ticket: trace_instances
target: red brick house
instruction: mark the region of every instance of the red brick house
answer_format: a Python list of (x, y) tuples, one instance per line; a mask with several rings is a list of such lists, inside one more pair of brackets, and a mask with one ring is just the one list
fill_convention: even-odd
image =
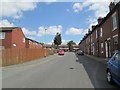
[(38, 43), (40, 42), (38, 42), (33, 40), (25, 37), (24, 33), (23, 33), (21, 28), (17, 27), (0, 27), (0, 49), (16, 48), (42, 48), (42, 45)]
[(34, 40), (27, 38), (25, 38), (25, 48), (42, 48), (42, 45), (38, 42)]
[(17, 27), (0, 27), (0, 47), (1, 49), (14, 48), (25, 48), (25, 37), (23, 33), (21, 28)]
[(58, 46), (60, 50), (68, 51), (69, 49), (68, 45), (60, 45)]
[[(89, 51), (90, 51), (92, 55), (103, 57), (109, 58), (110, 57), (117, 51), (119, 50), (120, 52), (120, 3), (119, 1), (116, 5), (112, 2), (109, 7), (110, 8), (110, 12), (105, 16), (107, 17), (101, 18), (98, 19), (98, 23), (97, 25), (92, 27), (92, 31), (87, 34), (84, 37), (79, 44), (80, 45), (80, 49), (83, 49), (85, 53), (90, 54)], [(89, 39), (90, 41), (92, 43), (89, 43)], [(91, 48), (89, 47), (90, 45), (91, 47)], [(91, 41), (90, 39), (91, 37)]]
[(72, 49), (75, 50), (79, 50), (79, 45), (72, 45)]
[(108, 58), (112, 56), (116, 51), (120, 50), (120, 39), (119, 41), (120, 37), (119, 39), (120, 35), (120, 1), (117, 5), (116, 3), (116, 7), (114, 3), (111, 3), (109, 4), (113, 6), (110, 6), (110, 11), (107, 16), (103, 19), (99, 25), (100, 32), (99, 33), (99, 44), (100, 42), (99, 50), (100, 48), (99, 56)]

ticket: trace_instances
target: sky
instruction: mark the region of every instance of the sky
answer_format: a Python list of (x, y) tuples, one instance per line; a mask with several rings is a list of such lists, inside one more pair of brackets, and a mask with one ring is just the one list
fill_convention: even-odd
[[(25, 3), (25, 0), (22, 2), (22, 0), (20, 1), (14, 0), (8, 1), (10, 0), (5, 0), (5, 1), (0, 3), (1, 7), (0, 8), (0, 27), (21, 27), (22, 30), (26, 37), (32, 39), (36, 41), (45, 43), (45, 37), (47, 45), (52, 43), (57, 32), (61, 33), (62, 40), (62, 44), (66, 44), (68, 41), (73, 40), (77, 45), (80, 41), (88, 31), (88, 29), (91, 29), (91, 26), (97, 24), (97, 21), (98, 17), (105, 17), (109, 11), (109, 7), (108, 7), (111, 0), (100, 0), (102, 1), (96, 0), (88, 0), (84, 1), (80, 0), (80, 2), (73, 2), (75, 0), (71, 0), (73, 1), (71, 2), (63, 2), (66, 1), (60, 2), (56, 0), (45, 0), (39, 1), (39, 0), (34, 2), (32, 1), (29, 2), (28, 0)], [(46, 29), (46, 33), (45, 31)]]

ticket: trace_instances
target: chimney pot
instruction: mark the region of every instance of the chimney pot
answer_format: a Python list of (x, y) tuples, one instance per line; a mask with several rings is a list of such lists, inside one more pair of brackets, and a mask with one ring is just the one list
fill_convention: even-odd
[(115, 3), (113, 2), (111, 2), (109, 6), (109, 10), (111, 11), (115, 6)]

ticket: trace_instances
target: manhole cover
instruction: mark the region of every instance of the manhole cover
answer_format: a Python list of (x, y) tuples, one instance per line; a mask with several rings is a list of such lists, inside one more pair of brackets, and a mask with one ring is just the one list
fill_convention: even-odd
[(70, 69), (74, 69), (72, 66)]

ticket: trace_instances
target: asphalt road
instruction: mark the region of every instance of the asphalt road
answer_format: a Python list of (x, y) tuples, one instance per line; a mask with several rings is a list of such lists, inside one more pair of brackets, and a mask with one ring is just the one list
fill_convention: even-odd
[(21, 65), (17, 65), (9, 67), (4, 68), (3, 71), (3, 77), (2, 84), (3, 88), (93, 88), (93, 86), (82, 64), (76, 62), (76, 55), (73, 53), (67, 53), (63, 56), (55, 55), (51, 57), (48, 57), (42, 60), (41, 59), (33, 63), (32, 62), (28, 64)]
[(86, 56), (76, 56), (75, 53), (69, 52), (71, 53), (67, 53), (63, 56), (56, 55), (52, 56), (42, 59), (31, 62), (18, 65), (11, 66), (3, 68), (2, 75), (2, 87), (5, 88), (117, 88), (117, 86), (115, 85), (109, 85), (106, 81), (106, 76), (105, 78), (106, 72), (106, 65), (102, 63), (92, 59)]
[(87, 56), (83, 55), (84, 56), (80, 55), (76, 55), (78, 58), (78, 62), (83, 65), (92, 83), (95, 88), (119, 88), (116, 84), (112, 85), (108, 84), (106, 81), (106, 69), (107, 65), (99, 61)]

